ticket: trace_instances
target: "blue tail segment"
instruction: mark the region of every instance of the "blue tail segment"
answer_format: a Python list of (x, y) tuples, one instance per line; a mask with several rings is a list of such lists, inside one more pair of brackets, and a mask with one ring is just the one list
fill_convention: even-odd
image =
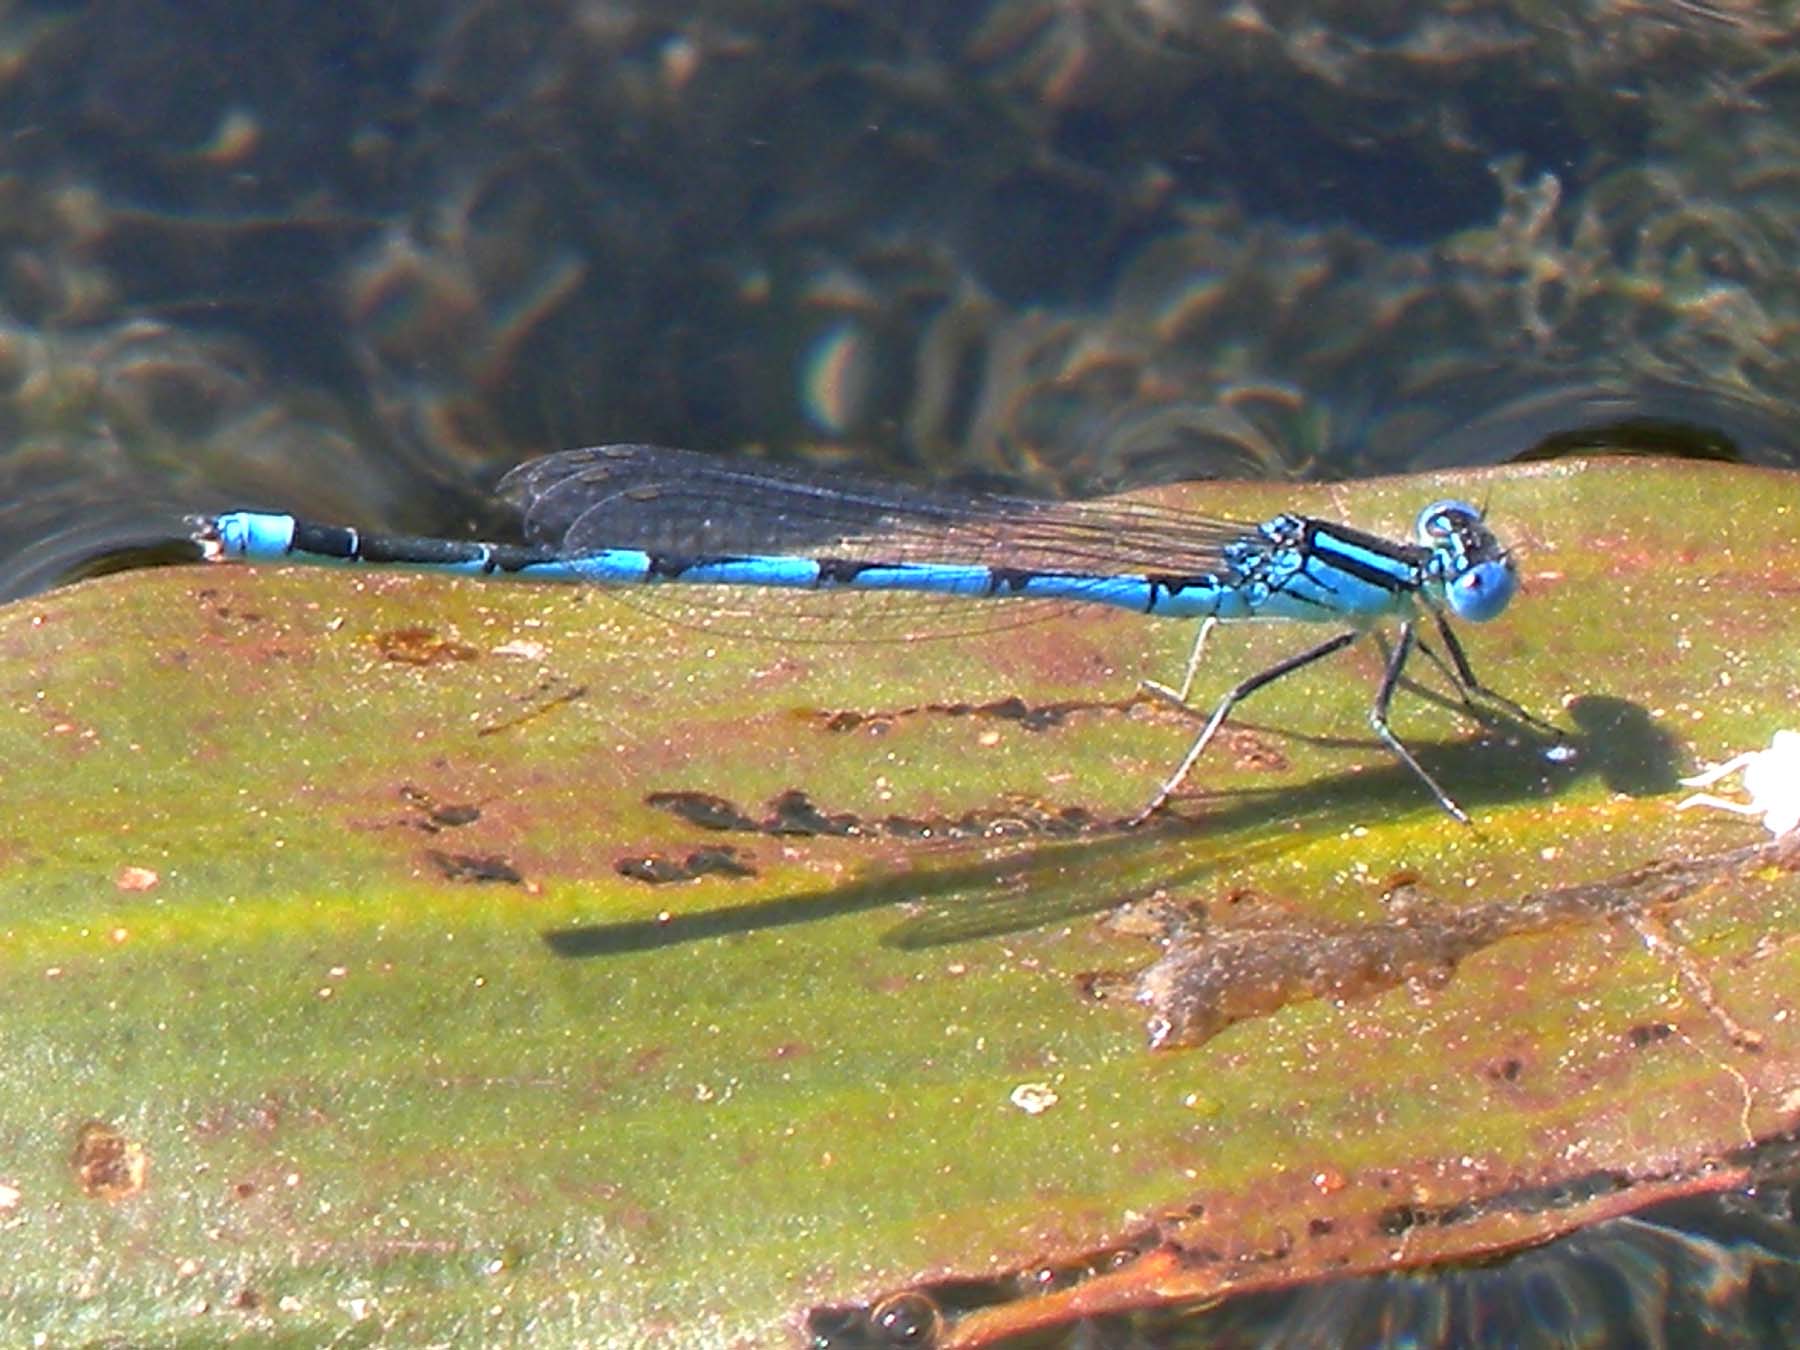
[(1134, 821), (1146, 818), (1175, 792), (1236, 702), (1277, 679), (1350, 644), (1388, 619), (1400, 622), (1398, 640), (1369, 716), (1376, 732), (1454, 818), (1468, 819), (1387, 728), (1387, 708), (1416, 640), (1415, 623), (1429, 616), (1445, 647), (1464, 697), (1478, 693), (1537, 726), (1545, 725), (1478, 683), (1447, 619), (1485, 622), (1503, 613), (1517, 587), (1515, 566), (1474, 506), (1454, 500), (1436, 501), (1419, 514), (1411, 540), (1398, 541), (1296, 514), (1282, 514), (1256, 525), (1126, 501), (1062, 503), (998, 494), (960, 494), (642, 445), (614, 445), (567, 451), (523, 463), (503, 478), (498, 491), (519, 510), (527, 543), (513, 544), (380, 535), (245, 510), (194, 520), (194, 537), (209, 558), (399, 568), (530, 582), (617, 585), (676, 583), (818, 590), (909, 591), (979, 599), (1043, 599), (1117, 607), (1159, 617), (1231, 620), (1276, 619), (1344, 624), (1347, 631), (1238, 685), (1221, 702), (1178, 770)]

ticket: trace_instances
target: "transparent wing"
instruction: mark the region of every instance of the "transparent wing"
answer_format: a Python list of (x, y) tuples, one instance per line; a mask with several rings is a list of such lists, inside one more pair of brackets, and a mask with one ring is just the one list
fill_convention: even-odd
[(527, 539), (570, 553), (620, 546), (688, 556), (800, 553), (855, 560), (959, 563), (1110, 574), (1144, 572), (1192, 574), (1218, 571), (1222, 547), (1254, 530), (1253, 525), (1132, 502), (1061, 503), (1000, 494), (962, 493), (877, 482), (827, 470), (773, 465), (645, 445), (610, 445), (561, 452), (524, 463), (505, 476), (497, 490), (520, 511)]

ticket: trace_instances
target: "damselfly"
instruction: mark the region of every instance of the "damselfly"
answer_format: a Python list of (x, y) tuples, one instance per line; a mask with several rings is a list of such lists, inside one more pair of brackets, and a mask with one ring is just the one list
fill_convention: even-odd
[[(1293, 513), (1252, 525), (1126, 500), (1073, 503), (876, 483), (825, 470), (785, 467), (626, 443), (572, 450), (528, 461), (507, 474), (497, 490), (521, 512), (524, 545), (380, 535), (247, 510), (194, 519), (194, 535), (208, 558), (402, 567), (471, 576), (614, 585), (660, 583), (917, 592), (982, 599), (1039, 599), (1110, 606), (1177, 618), (1220, 620), (1281, 619), (1344, 625), (1335, 635), (1236, 684), (1222, 697), (1184, 757), (1130, 824), (1143, 822), (1177, 792), (1236, 704), (1253, 693), (1396, 622), (1398, 627), (1368, 716), (1385, 746), (1422, 781), (1446, 813), (1467, 824), (1468, 816), (1390, 729), (1389, 706), (1414, 649), (1421, 646), (1452, 677), (1466, 703), (1477, 694), (1533, 727), (1554, 730), (1478, 680), (1448, 617), (1483, 623), (1504, 611), (1518, 587), (1515, 565), (1473, 505), (1449, 499), (1427, 505), (1407, 543)], [(1417, 634), (1426, 619), (1442, 642), (1448, 665)], [(1180, 690), (1155, 689), (1185, 704), (1199, 649)]]

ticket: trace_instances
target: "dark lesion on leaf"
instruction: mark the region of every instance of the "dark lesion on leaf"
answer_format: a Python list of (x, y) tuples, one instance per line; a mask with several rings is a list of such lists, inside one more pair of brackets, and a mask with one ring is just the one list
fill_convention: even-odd
[(757, 876), (756, 870), (737, 849), (727, 846), (696, 849), (679, 858), (664, 854), (637, 855), (620, 859), (614, 869), (622, 876), (649, 884), (664, 884), (687, 881), (710, 875), (744, 878)]
[(1388, 1237), (1399, 1237), (1419, 1228), (1448, 1228), (1473, 1222), (1496, 1213), (1538, 1214), (1569, 1210), (1630, 1189), (1635, 1182), (1629, 1174), (1615, 1169), (1600, 1169), (1535, 1185), (1517, 1187), (1495, 1195), (1438, 1206), (1405, 1203), (1385, 1210), (1375, 1217), (1376, 1230)]
[(428, 790), (405, 783), (398, 794), (416, 813), (407, 823), (426, 833), (436, 833), (473, 824), (481, 818), (481, 808), (473, 803), (455, 802), (441, 802)]
[(427, 849), (425, 857), (445, 880), (456, 882), (523, 884), (523, 874), (506, 859), (497, 855), (459, 854)]
[(827, 810), (800, 789), (789, 789), (766, 801), (760, 810), (747, 809), (726, 798), (703, 792), (662, 791), (647, 795), (646, 805), (669, 813), (691, 825), (711, 831), (744, 833), (775, 837), (818, 837), (935, 840), (986, 839), (1018, 837), (1073, 837), (1101, 830), (1107, 823), (1083, 808), (1021, 803), (1013, 807), (971, 810), (955, 816), (864, 816), (854, 812)]

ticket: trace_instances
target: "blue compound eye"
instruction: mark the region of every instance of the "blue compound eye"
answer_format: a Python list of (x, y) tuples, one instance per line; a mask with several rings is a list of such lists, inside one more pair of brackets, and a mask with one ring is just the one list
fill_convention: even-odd
[(1446, 600), (1453, 613), (1463, 620), (1478, 623), (1493, 619), (1505, 610), (1517, 588), (1517, 576), (1510, 562), (1503, 560), (1490, 560), (1472, 566), (1449, 581), (1445, 589)]
[(1416, 520), (1414, 534), (1419, 543), (1428, 546), (1440, 544), (1451, 538), (1459, 528), (1479, 526), (1483, 514), (1470, 503), (1455, 499), (1445, 499), (1434, 502), (1423, 509)]

